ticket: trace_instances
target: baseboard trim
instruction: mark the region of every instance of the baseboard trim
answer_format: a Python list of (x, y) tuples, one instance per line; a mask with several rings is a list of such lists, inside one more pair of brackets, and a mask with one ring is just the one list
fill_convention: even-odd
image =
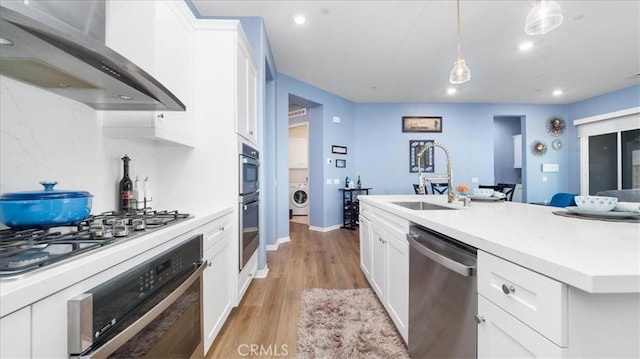
[(341, 225), (337, 224), (339, 225), (336, 225), (328, 227), (321, 227), (309, 226), (309, 230), (311, 230), (321, 232), (326, 232), (334, 230), (341, 228)]
[(256, 271), (254, 278), (266, 278), (268, 275), (269, 269), (265, 264), (265, 268)]
[(278, 239), (275, 244), (267, 244), (265, 247), (267, 251), (274, 251), (278, 249), (279, 245), (288, 242), (290, 242), (290, 238), (291, 237), (287, 236)]

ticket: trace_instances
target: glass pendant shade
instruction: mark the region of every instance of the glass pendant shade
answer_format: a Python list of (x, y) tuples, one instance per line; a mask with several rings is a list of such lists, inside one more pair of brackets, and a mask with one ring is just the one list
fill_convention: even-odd
[(471, 77), (471, 73), (469, 68), (466, 64), (465, 60), (459, 57), (455, 62), (453, 67), (450, 73), (449, 82), (452, 84), (461, 84), (469, 81)]
[(525, 32), (529, 35), (539, 35), (547, 33), (559, 27), (563, 21), (563, 17), (561, 8), (556, 1), (552, 1), (540, 0), (530, 11), (526, 19), (525, 28)]

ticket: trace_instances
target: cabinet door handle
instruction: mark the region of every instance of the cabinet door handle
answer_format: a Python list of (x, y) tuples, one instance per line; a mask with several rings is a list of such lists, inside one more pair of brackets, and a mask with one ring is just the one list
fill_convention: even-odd
[(512, 293), (516, 290), (514, 286), (512, 285), (503, 284), (501, 287), (502, 290), (504, 294), (508, 295)]
[(481, 316), (476, 314), (474, 317), (475, 317), (475, 320), (477, 324), (481, 324), (486, 322), (485, 318), (483, 317), (485, 316)]

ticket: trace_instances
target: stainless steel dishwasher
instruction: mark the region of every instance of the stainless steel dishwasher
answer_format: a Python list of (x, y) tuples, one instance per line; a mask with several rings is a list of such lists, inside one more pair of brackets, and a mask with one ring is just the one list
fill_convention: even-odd
[(477, 279), (476, 275), (477, 249), (435, 231), (413, 224), (407, 237), (410, 246), (409, 291), (409, 353), (411, 358), (476, 358), (477, 346), (477, 325), (475, 320), (477, 313)]

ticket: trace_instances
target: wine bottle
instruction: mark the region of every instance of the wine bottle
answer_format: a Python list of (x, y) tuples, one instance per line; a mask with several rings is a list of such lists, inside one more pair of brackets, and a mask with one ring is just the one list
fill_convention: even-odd
[(119, 184), (119, 210), (123, 212), (127, 212), (133, 210), (133, 183), (129, 176), (129, 166), (130, 158), (126, 155), (122, 158), (123, 164), (123, 177)]
[(361, 188), (361, 183), (360, 176), (358, 176), (357, 183), (356, 187), (359, 189)]

